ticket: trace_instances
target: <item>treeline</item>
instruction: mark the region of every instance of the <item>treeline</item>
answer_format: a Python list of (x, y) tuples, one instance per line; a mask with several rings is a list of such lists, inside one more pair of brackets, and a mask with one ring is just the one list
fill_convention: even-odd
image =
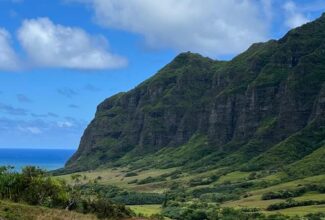
[(296, 220), (300, 219), (311, 220), (319, 220), (324, 218), (325, 214), (323, 213), (308, 214), (302, 218), (297, 216), (291, 217), (280, 214), (265, 215), (258, 210), (250, 209), (244, 209), (222, 208), (217, 205), (210, 203), (198, 202), (188, 203), (169, 202), (163, 210), (162, 214), (167, 217), (177, 220), (235, 220), (233, 219), (240, 220)]
[(307, 185), (294, 189), (281, 190), (276, 192), (268, 192), (263, 194), (262, 196), (262, 200), (282, 199), (285, 199), (297, 197), (302, 195), (308, 192), (315, 191), (313, 192), (325, 193), (325, 185), (307, 184), (309, 185)]
[(267, 207), (267, 210), (270, 211), (285, 209), (294, 207), (307, 206), (316, 205), (320, 205), (325, 204), (325, 200), (313, 200), (301, 201), (289, 200), (289, 201), (278, 203), (272, 204)]
[(296, 197), (300, 196), (307, 192), (306, 188), (297, 188), (299, 189), (287, 190), (283, 190), (275, 192), (268, 192), (263, 194), (262, 196), (262, 200), (282, 199), (284, 199)]
[(35, 205), (53, 208), (72, 210), (83, 213), (90, 213), (95, 214), (100, 218), (119, 218), (131, 216), (131, 211), (123, 205), (119, 205), (113, 204), (110, 200), (101, 198), (87, 197), (83, 196), (81, 192), (76, 187), (67, 185), (64, 181), (51, 177), (44, 171), (35, 167), (28, 166), (28, 167), (23, 168), (21, 172), (17, 172), (11, 167), (0, 167), (0, 199), (26, 203), (30, 205)]

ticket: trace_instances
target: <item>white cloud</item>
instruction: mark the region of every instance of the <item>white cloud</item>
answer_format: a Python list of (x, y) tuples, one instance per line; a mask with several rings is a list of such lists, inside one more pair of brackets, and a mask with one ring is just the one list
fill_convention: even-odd
[(23, 127), (19, 126), (18, 129), (23, 132), (30, 133), (35, 135), (40, 134), (42, 133), (41, 129), (37, 127)]
[(263, 11), (264, 15), (268, 22), (272, 22), (273, 16), (274, 16), (273, 13), (273, 0), (261, 0), (261, 4)]
[(60, 128), (70, 128), (74, 126), (75, 125), (71, 122), (67, 121), (59, 121), (61, 122), (57, 122), (57, 126)]
[(19, 69), (20, 63), (19, 65), (19, 60), (15, 52), (11, 46), (10, 43), (11, 37), (9, 33), (9, 32), (2, 28), (0, 28), (0, 70), (15, 70)]
[[(147, 45), (152, 48), (172, 48), (178, 51), (185, 51), (189, 50), (211, 56), (215, 56), (225, 54), (234, 54), (242, 51), (255, 42), (266, 40), (267, 30), (267, 21), (260, 17), (263, 10), (262, 5), (249, 0), (206, 0), (202, 1), (196, 0), (165, 0), (161, 1), (145, 0), (95, 0), (89, 1), (81, 0), (82, 2), (91, 3), (94, 8), (97, 22), (104, 26), (128, 31), (143, 35)], [(269, 4), (266, 0), (261, 4)]]
[(47, 18), (40, 18), (36, 19), (25, 20), (18, 32), (18, 38), (22, 47), (26, 52), (33, 66), (46, 67), (52, 67), (78, 69), (97, 69), (118, 68), (126, 65), (126, 60), (107, 51), (108, 44), (104, 37), (90, 35), (80, 28), (70, 27), (55, 24)]
[(74, 126), (70, 127), (58, 127), (57, 120), (54, 121), (49, 118), (45, 117), (34, 119), (36, 118), (23, 118), (25, 119), (2, 117), (0, 115), (0, 139), (1, 141), (0, 146), (11, 147), (56, 147), (77, 147), (80, 141), (80, 137), (82, 134), (88, 123), (88, 122), (78, 119), (73, 118), (58, 120), (63, 122), (66, 121), (72, 122)]
[(310, 21), (305, 15), (299, 12), (297, 7), (295, 3), (292, 1), (287, 1), (283, 6), (286, 13), (286, 19), (285, 24), (290, 28), (295, 28), (300, 26)]

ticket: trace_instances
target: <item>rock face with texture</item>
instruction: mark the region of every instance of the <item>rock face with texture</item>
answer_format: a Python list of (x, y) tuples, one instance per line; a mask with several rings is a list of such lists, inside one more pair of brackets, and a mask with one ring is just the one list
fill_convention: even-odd
[[(133, 162), (140, 158), (159, 152), (163, 155), (164, 149), (176, 149), (186, 144), (198, 135), (206, 137), (207, 153), (203, 152), (201, 160), (208, 156), (210, 161), (221, 166), (231, 163), (245, 164), (247, 169), (273, 168), (281, 165), (281, 158), (290, 157), (287, 162), (291, 163), (300, 159), (317, 149), (324, 140), (325, 84), (325, 14), (317, 20), (291, 31), (280, 40), (254, 44), (245, 52), (228, 62), (216, 61), (189, 52), (180, 54), (169, 64), (162, 69), (158, 73), (129, 92), (121, 93), (107, 99), (98, 106), (96, 116), (85, 131), (78, 150), (68, 162), (65, 169), (71, 171), (92, 169), (105, 164), (117, 164), (125, 162)], [(298, 149), (290, 148), (296, 140), (306, 141), (304, 146), (308, 146), (308, 150), (302, 147)], [(278, 158), (272, 163), (274, 157)], [(313, 137), (312, 142), (308, 137)]]

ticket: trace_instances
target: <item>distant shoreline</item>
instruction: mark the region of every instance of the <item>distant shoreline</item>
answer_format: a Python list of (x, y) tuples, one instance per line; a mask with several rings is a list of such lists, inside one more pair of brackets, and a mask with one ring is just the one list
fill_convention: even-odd
[(75, 151), (78, 149), (76, 148), (50, 148), (52, 147), (46, 148), (36, 148), (30, 147), (32, 148), (27, 147), (29, 148), (17, 147), (0, 147), (0, 150), (62, 150)]
[(26, 166), (35, 166), (49, 171), (61, 168), (65, 166), (65, 164), (68, 160), (73, 154), (77, 150), (73, 149), (46, 148), (0, 148), (0, 166), (14, 166), (16, 170), (20, 170)]

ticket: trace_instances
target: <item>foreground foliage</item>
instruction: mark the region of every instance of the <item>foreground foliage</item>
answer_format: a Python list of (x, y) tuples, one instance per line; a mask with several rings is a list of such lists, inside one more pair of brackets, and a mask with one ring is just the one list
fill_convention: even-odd
[(91, 213), (95, 214), (100, 218), (112, 218), (116, 219), (130, 216), (132, 212), (123, 205), (118, 205), (114, 204), (108, 199), (89, 197), (82, 196), (82, 194), (76, 187), (67, 185), (64, 181), (53, 178), (49, 176), (42, 170), (35, 167), (27, 167), (23, 168), (21, 173), (14, 171), (12, 167), (0, 167), (0, 200), (9, 200), (14, 202), (25, 203), (32, 205), (42, 206), (52, 208), (57, 208), (61, 209), (72, 210), (83, 213)]
[(60, 209), (49, 208), (37, 206), (32, 206), (19, 203), (14, 203), (6, 201), (0, 201), (0, 219), (11, 220), (68, 220), (99, 220), (95, 215), (78, 213), (73, 211), (69, 211)]

